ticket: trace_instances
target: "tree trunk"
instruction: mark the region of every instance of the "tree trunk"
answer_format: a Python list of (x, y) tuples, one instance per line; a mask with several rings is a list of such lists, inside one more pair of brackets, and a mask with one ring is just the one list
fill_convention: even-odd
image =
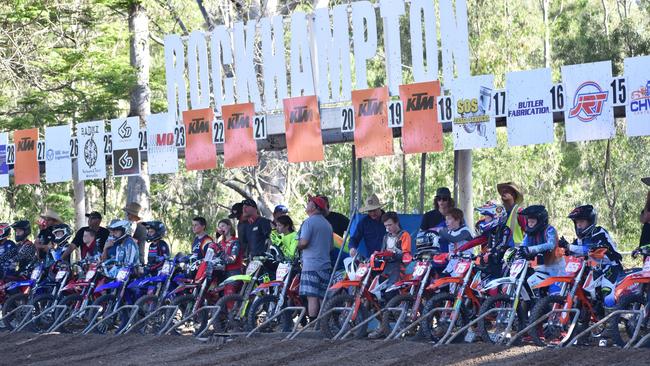
[[(130, 42), (130, 60), (131, 66), (136, 70), (136, 83), (131, 91), (130, 106), (130, 116), (140, 116), (142, 124), (144, 116), (150, 114), (150, 99), (149, 76), (150, 63), (149, 40), (149, 20), (145, 7), (138, 1), (132, 1), (129, 7), (129, 30), (131, 35)], [(142, 207), (145, 214), (149, 209), (149, 179), (147, 174), (142, 174), (139, 176), (133, 176), (128, 178), (127, 191), (127, 202), (138, 202)], [(143, 172), (146, 167), (147, 166), (143, 166)]]
[(545, 67), (549, 68), (551, 64), (551, 54), (550, 33), (549, 14), (550, 0), (540, 0), (540, 4), (542, 9), (543, 16), (544, 32), (544, 57)]
[(79, 230), (86, 223), (85, 218), (86, 209), (85, 188), (85, 182), (78, 179), (78, 166), (75, 161), (72, 165), (73, 187), (74, 196), (75, 226), (75, 230)]

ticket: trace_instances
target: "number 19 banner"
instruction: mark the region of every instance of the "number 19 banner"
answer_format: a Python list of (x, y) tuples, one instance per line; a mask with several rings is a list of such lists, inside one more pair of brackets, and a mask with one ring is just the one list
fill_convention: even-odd
[(443, 133), (442, 126), (438, 120), (436, 97), (440, 95), (440, 85), (439, 81), (431, 81), (400, 86), (400, 98), (402, 102), (404, 113), (404, 123), (402, 129), (402, 143), (404, 152), (408, 154), (432, 152), (438, 152), (443, 150)]

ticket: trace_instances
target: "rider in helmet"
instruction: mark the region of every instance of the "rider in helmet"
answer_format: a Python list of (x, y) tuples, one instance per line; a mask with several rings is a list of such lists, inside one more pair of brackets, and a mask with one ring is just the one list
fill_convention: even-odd
[[(577, 237), (571, 245), (563, 238), (559, 241), (562, 247), (568, 248), (571, 253), (579, 255), (590, 255), (591, 260), (596, 260), (600, 265), (604, 279), (602, 282), (601, 293), (603, 296), (605, 306), (610, 307), (614, 305), (614, 290), (616, 281), (623, 272), (623, 267), (621, 263), (622, 258), (621, 254), (617, 251), (615, 243), (608, 232), (603, 228), (597, 225), (597, 213), (595, 209), (592, 205), (583, 205), (575, 208), (568, 216), (574, 223), (575, 232)], [(600, 249), (605, 249), (603, 258), (596, 258), (590, 254), (595, 254), (595, 250)]]
[(562, 273), (564, 266), (564, 258), (559, 251), (558, 242), (558, 237), (556, 229), (549, 224), (549, 217), (548, 212), (543, 205), (530, 205), (520, 213), (526, 217), (526, 223), (525, 235), (522, 244), (518, 249), (521, 256), (527, 259), (536, 260), (535, 274), (528, 278), (528, 282), (531, 288), (545, 278), (551, 276), (555, 276)]
[(24, 270), (26, 266), (38, 259), (35, 246), (28, 238), (31, 232), (31, 226), (29, 221), (25, 220), (14, 222), (11, 226), (14, 230), (14, 237), (16, 245), (0, 256), (0, 264), (5, 268), (10, 268), (9, 272), (10, 274), (17, 264), (18, 267), (18, 272)]
[(70, 255), (73, 249), (69, 245), (69, 241), (72, 235), (72, 231), (70, 227), (66, 224), (56, 224), (51, 227), (51, 231), (53, 236), (52, 241), (54, 247), (50, 249), (48, 257), (48, 261), (55, 260), (53, 261), (59, 260), (70, 261)]
[(166, 226), (160, 221), (150, 221), (148, 222), (144, 222), (143, 224), (147, 230), (146, 239), (149, 243), (147, 262), (148, 266), (154, 265), (169, 259), (170, 255), (170, 250), (169, 246), (162, 238), (166, 233)]
[[(130, 221), (126, 220), (114, 219), (107, 228), (110, 233), (110, 235), (104, 248), (102, 259), (112, 259), (122, 265), (128, 265), (132, 266), (140, 264), (139, 257), (139, 250), (138, 246), (130, 234), (131, 234), (132, 226)], [(114, 247), (114, 252), (110, 250)]]
[[(16, 245), (12, 240), (8, 239), (11, 233), (11, 226), (7, 223), (0, 223), (0, 257), (9, 252), (15, 249)], [(5, 263), (0, 263), (0, 278), (3, 278), (5, 273), (6, 269)]]

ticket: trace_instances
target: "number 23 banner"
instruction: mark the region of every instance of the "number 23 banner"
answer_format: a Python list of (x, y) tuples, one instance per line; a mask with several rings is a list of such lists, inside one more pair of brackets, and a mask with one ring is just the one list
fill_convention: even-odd
[(253, 121), (255, 116), (254, 103), (244, 103), (242, 104), (226, 105), (222, 107), (225, 128), (224, 145), (224, 165), (229, 168), (257, 166), (257, 144), (253, 137)]

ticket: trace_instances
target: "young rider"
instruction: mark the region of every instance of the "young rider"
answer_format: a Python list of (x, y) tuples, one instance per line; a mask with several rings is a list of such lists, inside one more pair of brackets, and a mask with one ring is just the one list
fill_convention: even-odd
[[(242, 274), (243, 260), (243, 253), (242, 253), (239, 241), (235, 235), (235, 230), (232, 223), (229, 219), (223, 219), (218, 222), (217, 228), (217, 232), (220, 236), (220, 240), (216, 243), (217, 252), (216, 254), (225, 265), (225, 274), (226, 278), (236, 275)], [(235, 294), (239, 289), (240, 281), (236, 281), (225, 286), (224, 291), (224, 295)]]
[[(108, 228), (110, 235), (104, 248), (102, 259), (114, 259), (118, 264), (128, 266), (134, 266), (140, 264), (139, 257), (139, 249), (137, 244), (130, 234), (132, 225), (128, 220), (113, 219)], [(109, 256), (109, 249), (115, 247), (114, 256)]]
[(295, 230), (293, 220), (289, 216), (285, 215), (286, 216), (281, 216), (276, 219), (276, 226), (278, 233), (278, 240), (273, 244), (282, 250), (284, 257), (289, 260), (293, 260), (296, 255), (296, 249), (298, 244), (297, 233)]
[(0, 257), (0, 264), (6, 265), (13, 269), (17, 264), (18, 268), (18, 272), (20, 272), (26, 268), (29, 264), (37, 260), (38, 258), (35, 246), (28, 238), (31, 232), (31, 225), (29, 221), (25, 220), (21, 220), (12, 224), (11, 226), (14, 230), (14, 238), (17, 245)]
[(149, 246), (147, 258), (147, 265), (150, 267), (158, 264), (170, 258), (170, 249), (168, 244), (162, 238), (166, 233), (166, 226), (160, 221), (151, 221), (145, 222), (143, 224), (147, 230), (146, 240), (149, 242)]
[[(11, 233), (11, 226), (7, 223), (0, 223), (0, 259), (6, 254), (16, 249), (16, 245), (13, 241), (8, 238)], [(5, 272), (9, 269), (6, 263), (0, 262), (0, 278), (4, 278)]]
[[(463, 245), (472, 239), (472, 234), (465, 224), (463, 211), (457, 208), (450, 208), (445, 217), (446, 227), (441, 229), (439, 232), (441, 238), (449, 243), (448, 248), (449, 253), (455, 253), (457, 248)], [(469, 249), (464, 252), (471, 252), (471, 250)]]
[(69, 244), (69, 241), (72, 236), (72, 229), (66, 224), (58, 224), (51, 227), (51, 231), (53, 236), (52, 241), (54, 247), (50, 249), (47, 262), (61, 260), (68, 262), (70, 262), (70, 256), (73, 251)]
[(192, 232), (196, 235), (193, 241), (192, 246), (192, 254), (190, 258), (192, 260), (200, 260), (204, 258), (209, 246), (215, 242), (206, 232), (207, 222), (205, 218), (198, 216), (192, 219)]

